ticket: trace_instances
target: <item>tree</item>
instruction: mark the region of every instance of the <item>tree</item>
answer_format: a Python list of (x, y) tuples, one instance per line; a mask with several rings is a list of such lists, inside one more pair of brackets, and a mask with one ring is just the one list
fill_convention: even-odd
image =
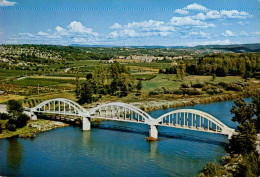
[(227, 76), (228, 72), (227, 68), (225, 67), (217, 67), (215, 74), (216, 72), (216, 76), (223, 77)]
[(140, 92), (142, 88), (142, 82), (143, 81), (139, 80), (136, 86), (136, 89)]
[(27, 123), (29, 119), (30, 121), (30, 117), (28, 115), (24, 114), (20, 114), (17, 118), (17, 119), (15, 124), (17, 128), (21, 128), (25, 126)]
[(260, 106), (255, 104), (260, 102), (259, 101), (259, 96), (258, 99), (256, 99), (247, 105), (245, 101), (241, 98), (235, 101), (235, 105), (231, 109), (231, 113), (235, 114), (232, 118), (232, 121), (237, 121), (240, 125), (237, 127), (238, 135), (232, 137), (230, 141), (230, 149), (233, 153), (244, 154), (248, 154), (256, 151), (256, 132), (255, 123), (256, 125), (255, 113), (257, 113)]
[(23, 114), (23, 112), (24, 108), (23, 108), (21, 103), (19, 101), (13, 100), (9, 100), (7, 106), (7, 110), (10, 116), (8, 121), (5, 126), (7, 127), (5, 128), (11, 131), (15, 131), (17, 127), (18, 128), (21, 128), (25, 126), (30, 118), (25, 114)]
[(93, 100), (93, 87), (91, 83), (92, 82), (86, 81), (83, 85), (79, 100), (77, 101), (81, 104), (87, 103), (91, 103)]
[(75, 93), (77, 98), (79, 98), (80, 94), (81, 94), (81, 84), (79, 79), (79, 75), (78, 71), (79, 73), (79, 68), (77, 68), (76, 73), (75, 80), (76, 78), (76, 86)]
[(253, 96), (252, 105), (254, 111), (255, 117), (256, 115), (255, 124), (257, 132), (260, 132), (260, 94), (258, 95), (254, 97)]
[(23, 108), (21, 103), (19, 101), (13, 100), (9, 100), (7, 104), (7, 112), (8, 112), (10, 116), (14, 118), (14, 117), (18, 117), (18, 115), (22, 113), (24, 110), (24, 108)]
[(235, 115), (232, 117), (232, 121), (236, 121), (240, 124), (244, 124), (246, 122), (252, 122), (252, 118), (254, 114), (253, 105), (251, 104), (247, 105), (245, 101), (241, 98), (234, 101), (236, 102), (234, 102), (235, 106), (232, 106), (230, 112)]

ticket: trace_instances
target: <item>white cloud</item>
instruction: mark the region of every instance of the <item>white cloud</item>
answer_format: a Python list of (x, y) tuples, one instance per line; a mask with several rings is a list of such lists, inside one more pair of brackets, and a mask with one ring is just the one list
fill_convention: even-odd
[(40, 36), (45, 36), (49, 35), (49, 34), (45, 32), (40, 31), (36, 34)]
[(151, 28), (158, 27), (164, 24), (165, 23), (161, 21), (149, 20), (147, 21), (139, 22), (135, 22), (129, 23), (123, 27), (127, 28)]
[(5, 44), (18, 44), (18, 41), (16, 40), (7, 40), (6, 39)]
[(171, 34), (175, 30), (173, 26), (170, 26), (161, 21), (149, 20), (148, 21), (136, 22), (132, 22), (125, 25), (123, 25), (116, 23), (114, 25), (109, 28), (113, 29), (117, 29), (116, 30), (111, 32), (109, 35), (110, 38), (119, 38), (117, 37), (125, 38), (130, 37), (128, 38), (141, 37), (161, 36), (167, 36)]
[(244, 19), (252, 17), (250, 14), (244, 11), (240, 11), (240, 12), (236, 10), (229, 10), (231, 11), (222, 10), (221, 12), (221, 16), (222, 15), (225, 17), (229, 18), (233, 18)]
[(33, 38), (35, 36), (33, 34), (29, 33), (19, 33), (20, 37), (21, 36)]
[(54, 30), (49, 30), (51, 29), (46, 30), (49, 32), (41, 31), (39, 31), (36, 35), (29, 33), (21, 33), (17, 34), (21, 37), (18, 38), (21, 39), (30, 43), (32, 42), (37, 43), (47, 43), (66, 45), (73, 43), (82, 43), (80, 44), (87, 43), (92, 43), (98, 40), (97, 35), (98, 37), (98, 33), (95, 32), (90, 28), (85, 27), (82, 23), (76, 21), (72, 21), (68, 26), (64, 28), (60, 26), (56, 26)]
[(191, 10), (204, 10), (202, 11), (207, 10), (208, 10), (206, 7), (196, 3), (192, 3), (194, 4), (191, 4), (185, 7), (184, 9)]
[(237, 24), (242, 25), (248, 25), (250, 23), (247, 21), (238, 21)]
[(198, 14), (191, 17), (194, 19), (201, 20), (205, 20), (207, 17), (202, 13), (198, 13)]
[(63, 28), (59, 26), (55, 26), (57, 27), (55, 29), (57, 34), (63, 36), (70, 34), (67, 32), (68, 31)]
[(194, 39), (194, 37), (202, 39), (200, 38), (210, 38), (210, 34), (202, 31), (197, 32), (191, 31), (193, 32), (188, 32), (184, 37), (184, 38), (188, 38), (193, 37)]
[(183, 15), (189, 14), (189, 11), (181, 9), (176, 9), (175, 12), (176, 13)]
[(247, 32), (243, 31), (241, 31), (239, 35), (240, 36), (249, 36), (249, 34)]
[(93, 32), (94, 31), (90, 28), (87, 28), (80, 23), (81, 22), (74, 21), (70, 23), (68, 27), (70, 32), (75, 33), (83, 33), (90, 34), (95, 36), (99, 35), (97, 33)]
[(73, 38), (72, 42), (77, 43), (83, 44), (88, 42), (87, 41), (87, 40), (83, 38), (79, 38), (75, 37), (77, 38)]
[(229, 30), (227, 30), (223, 33), (221, 33), (222, 36), (229, 37), (238, 37), (236, 36), (243, 37), (252, 37), (256, 36), (260, 34), (259, 32), (248, 32), (244, 31), (244, 30), (238, 33), (235, 33)]
[(210, 11), (206, 13), (206, 17), (209, 19), (216, 19), (221, 18), (221, 13), (215, 10), (211, 10), (213, 11)]
[(116, 23), (109, 28), (114, 29), (119, 29), (123, 26), (118, 23)]
[(5, 0), (0, 0), (0, 7), (9, 6), (13, 6), (17, 3), (15, 2), (13, 2)]
[(209, 25), (205, 22), (200, 21), (202, 20), (196, 20), (196, 17), (195, 20), (193, 16), (179, 17), (175, 17), (175, 16), (171, 18), (170, 23), (171, 25), (176, 26), (191, 26), (206, 27), (211, 27), (215, 25), (211, 24)]
[(236, 35), (232, 32), (233, 31), (227, 30), (223, 33), (221, 33), (221, 35), (227, 37), (232, 37)]

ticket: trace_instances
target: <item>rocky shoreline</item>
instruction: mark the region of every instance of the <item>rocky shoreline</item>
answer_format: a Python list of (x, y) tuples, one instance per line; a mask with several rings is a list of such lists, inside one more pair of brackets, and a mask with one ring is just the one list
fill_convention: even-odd
[(57, 121), (49, 120), (40, 119), (36, 120), (30, 120), (26, 126), (22, 128), (18, 129), (14, 132), (6, 130), (2, 130), (4, 131), (0, 134), (0, 139), (13, 137), (28, 138), (35, 138), (37, 133), (42, 132), (43, 132), (58, 128), (69, 126), (69, 124)]

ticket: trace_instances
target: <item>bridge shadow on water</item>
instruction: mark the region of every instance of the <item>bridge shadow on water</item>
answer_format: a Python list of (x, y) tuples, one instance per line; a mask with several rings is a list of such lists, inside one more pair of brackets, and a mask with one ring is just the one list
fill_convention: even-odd
[[(169, 138), (174, 139), (182, 140), (186, 141), (190, 141), (194, 142), (201, 143), (216, 145), (221, 146), (227, 150), (228, 146), (228, 143), (226, 142), (214, 140), (213, 138), (208, 138), (197, 135), (187, 134), (180, 134), (179, 132), (176, 134), (172, 134), (175, 132), (161, 132), (159, 131), (158, 135), (160, 136), (159, 141), (163, 141)], [(114, 125), (108, 124), (110, 125), (104, 124), (92, 124), (91, 127), (94, 128), (108, 130), (123, 132), (133, 133), (137, 134), (141, 134), (147, 136), (148, 136), (148, 133), (149, 129), (145, 130), (143, 130), (136, 128), (118, 125)], [(217, 136), (224, 136), (222, 135), (214, 135)]]

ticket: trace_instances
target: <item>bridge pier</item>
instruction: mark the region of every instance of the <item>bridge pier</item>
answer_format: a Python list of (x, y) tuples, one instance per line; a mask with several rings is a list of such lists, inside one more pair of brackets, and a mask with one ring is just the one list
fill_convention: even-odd
[(90, 130), (91, 129), (91, 125), (90, 120), (88, 117), (83, 117), (82, 120), (83, 118), (82, 123), (82, 130), (85, 131)]
[(149, 137), (151, 137), (157, 139), (158, 139), (158, 130), (156, 125), (150, 125), (149, 132)]
[(37, 120), (37, 116), (33, 113), (35, 112), (29, 111), (31, 112), (27, 111), (23, 111), (23, 113), (29, 116), (31, 120)]

